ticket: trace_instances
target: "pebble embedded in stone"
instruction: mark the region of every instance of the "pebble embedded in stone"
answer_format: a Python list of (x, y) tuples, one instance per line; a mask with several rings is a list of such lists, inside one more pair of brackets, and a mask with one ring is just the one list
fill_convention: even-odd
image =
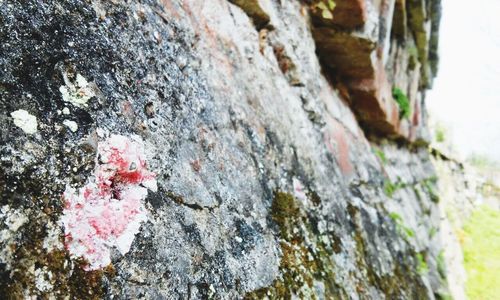
[(73, 132), (76, 132), (78, 129), (78, 124), (74, 121), (68, 120), (64, 120), (63, 123), (66, 126)]
[(25, 133), (29, 134), (33, 134), (37, 132), (37, 126), (38, 128), (37, 119), (34, 115), (32, 115), (27, 111), (23, 109), (20, 109), (15, 111), (10, 114), (14, 120), (14, 124), (18, 127), (22, 129)]

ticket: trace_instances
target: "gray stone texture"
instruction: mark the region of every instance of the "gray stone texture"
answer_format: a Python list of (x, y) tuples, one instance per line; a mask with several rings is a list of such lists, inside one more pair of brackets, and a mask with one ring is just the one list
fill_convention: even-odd
[[(432, 299), (446, 292), (446, 280), (439, 274), (436, 261), (441, 248), (438, 235), (431, 235), (433, 228), (439, 229), (439, 208), (432, 188), (436, 180), (427, 147), (372, 137), (369, 142), (340, 87), (332, 84), (317, 56), (307, 1), (250, 1), (261, 8), (251, 10), (270, 19), (255, 26), (255, 14), (247, 15), (237, 1), (214, 0), (210, 1), (90, 1), (70, 0), (53, 2), (0, 0), (0, 293), (13, 299), (30, 297), (144, 299), (316, 298), (321, 299)], [(81, 188), (94, 173), (97, 144), (103, 141), (102, 132), (141, 137), (145, 144), (148, 168), (157, 174), (158, 192), (149, 191), (145, 204), (148, 215), (126, 256), (113, 251), (111, 265), (101, 270), (85, 271), (83, 259), (72, 257), (64, 247), (64, 230), (59, 222), (64, 206), (63, 194), (67, 186)], [(63, 100), (60, 87), (76, 83), (77, 73), (89, 82), (84, 92), (90, 96), (85, 106)], [(15, 125), (11, 113), (21, 108), (37, 118), (37, 131), (31, 135)], [(401, 74), (400, 79), (410, 85), (412, 80)], [(417, 77), (414, 85), (421, 98)]]

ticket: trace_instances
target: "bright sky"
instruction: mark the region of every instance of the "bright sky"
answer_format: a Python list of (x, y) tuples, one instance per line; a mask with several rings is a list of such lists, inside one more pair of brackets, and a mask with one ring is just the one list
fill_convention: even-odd
[(426, 100), (429, 109), (433, 117), (451, 129), (450, 135), (456, 148), (464, 157), (472, 153), (485, 155), (500, 162), (500, 0), (442, 0), (443, 8), (440, 37), (440, 58), (439, 73), (432, 90), (428, 92)]

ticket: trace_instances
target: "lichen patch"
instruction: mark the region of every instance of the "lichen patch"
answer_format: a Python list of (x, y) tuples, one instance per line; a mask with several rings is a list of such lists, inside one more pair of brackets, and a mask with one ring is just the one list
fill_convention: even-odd
[(65, 246), (72, 256), (85, 259), (88, 263), (85, 270), (95, 270), (105, 267), (111, 263), (110, 252), (111, 248), (117, 248), (122, 255), (127, 253), (142, 223), (147, 220), (146, 212), (143, 202), (147, 195), (147, 188), (156, 192), (156, 185), (155, 174), (147, 170), (142, 140), (138, 137), (129, 138), (121, 135), (113, 135), (98, 145), (97, 162), (94, 177), (90, 179), (86, 185), (77, 190), (68, 186), (63, 196), (66, 202), (60, 223), (64, 226), (65, 240)]
[(62, 250), (63, 246), (59, 237), (60, 237), (62, 233), (60, 227), (51, 222), (47, 222), (47, 234), (43, 241), (43, 248), (47, 250), (47, 252), (49, 252), (55, 250)]
[(37, 118), (33, 115), (32, 115), (27, 111), (23, 109), (20, 109), (15, 111), (10, 114), (12, 117), (15, 125), (20, 128), (26, 133), (29, 134), (33, 134), (37, 132), (38, 125), (37, 122)]
[(69, 78), (67, 74), (63, 73), (63, 76), (65, 84), (58, 89), (61, 93), (64, 101), (69, 102), (78, 107), (85, 107), (90, 99), (95, 96), (95, 92), (92, 86), (81, 74), (77, 74), (76, 78), (73, 83)]
[(48, 292), (52, 290), (53, 288), (53, 284), (52, 286), (51, 281), (53, 276), (51, 272), (49, 271), (47, 267), (43, 267), (43, 269), (37, 268), (35, 271), (35, 284), (38, 290), (44, 292)]
[(69, 131), (76, 132), (78, 129), (78, 125), (75, 121), (67, 120), (67, 119), (63, 121), (63, 124), (71, 130)]
[(8, 206), (9, 205), (5, 205), (0, 208), (0, 261), (8, 267), (6, 268), (10, 268), (13, 257), (13, 247), (11, 247), (15, 240), (17, 234), (19, 230), (22, 226), (28, 222), (28, 218), (23, 211), (14, 209)]

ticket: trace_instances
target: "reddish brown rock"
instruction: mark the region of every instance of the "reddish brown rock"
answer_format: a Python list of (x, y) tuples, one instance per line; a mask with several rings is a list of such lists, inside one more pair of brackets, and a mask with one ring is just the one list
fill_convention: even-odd
[(324, 27), (314, 29), (313, 33), (317, 44), (317, 49), (321, 58), (327, 66), (333, 69), (344, 78), (370, 78), (374, 76), (373, 57), (372, 53), (376, 46), (375, 42), (364, 37), (354, 35), (347, 32), (341, 31), (332, 28)]
[(336, 6), (333, 13), (333, 18), (332, 22), (340, 26), (348, 28), (353, 28), (361, 26), (366, 22), (367, 15), (366, 10), (366, 5), (364, 0), (335, 0)]
[(340, 27), (343, 29), (355, 29), (360, 27), (364, 25), (367, 20), (367, 9), (366, 5), (365, 0), (336, 0), (334, 9), (330, 12), (332, 13), (331, 18), (325, 18), (323, 15), (323, 11), (315, 4), (312, 5), (312, 12), (314, 16), (313, 22), (327, 26), (335, 26)]
[(350, 151), (349, 140), (349, 136), (346, 129), (343, 125), (333, 118), (329, 118), (326, 120), (327, 124), (327, 129), (324, 134), (324, 141), (327, 148), (330, 153), (336, 158), (340, 168), (343, 174), (347, 176), (352, 175), (354, 169), (349, 155)]
[[(313, 31), (318, 53), (327, 71), (343, 85), (348, 87), (347, 100), (365, 131), (390, 138), (405, 139), (410, 142), (420, 139), (422, 113), (421, 104), (422, 99), (418, 98), (427, 87), (432, 74), (428, 61), (429, 53), (429, 37), (431, 33), (431, 22), (438, 22), (440, 18), (428, 19), (424, 0), (380, 0), (376, 1), (359, 0), (355, 1), (337, 1), (332, 20), (327, 20), (316, 11), (312, 12)], [(411, 110), (408, 120), (401, 117), (399, 105), (393, 99), (392, 92), (393, 88), (398, 88), (407, 96)]]
[(383, 66), (379, 63), (379, 68), (375, 72), (374, 77), (360, 80), (354, 80), (349, 83), (351, 94), (351, 107), (353, 107), (358, 117), (365, 125), (369, 131), (381, 133), (389, 135), (397, 135), (399, 126), (399, 110), (397, 104), (392, 98), (391, 87), (389, 83)]

